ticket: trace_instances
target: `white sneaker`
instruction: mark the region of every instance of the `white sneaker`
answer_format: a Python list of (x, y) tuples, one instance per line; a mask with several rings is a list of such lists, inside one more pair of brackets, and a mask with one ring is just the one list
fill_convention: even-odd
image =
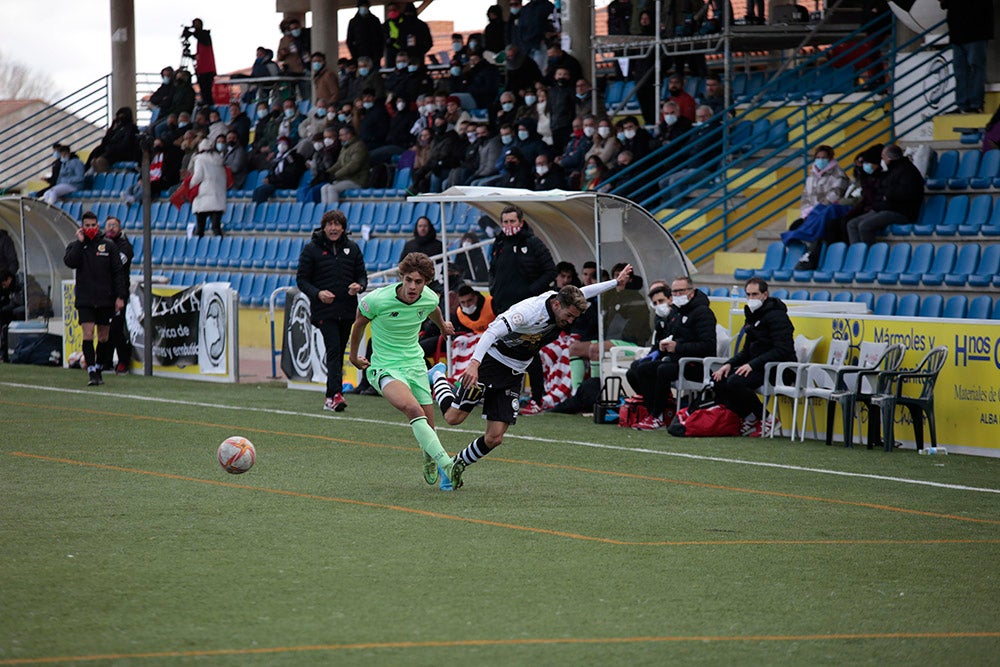
[(759, 418), (754, 414), (752, 414), (742, 420), (740, 431), (740, 436), (751, 437), (759, 437), (761, 424)]
[(762, 427), (763, 434), (770, 436), (775, 432), (781, 432), (782, 428), (779, 415), (767, 415), (763, 422), (763, 429)]

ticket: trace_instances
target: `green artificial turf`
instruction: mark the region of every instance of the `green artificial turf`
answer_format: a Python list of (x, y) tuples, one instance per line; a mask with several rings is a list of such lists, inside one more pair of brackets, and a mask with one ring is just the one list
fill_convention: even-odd
[[(130, 376), (109, 378), (106, 386), (89, 390), (81, 372), (7, 365), (0, 375), (0, 664), (416, 665), (749, 664), (996, 664), (1000, 653), (1000, 460), (826, 447), (821, 442), (733, 438), (686, 440), (592, 424), (582, 416), (544, 415), (522, 418), (501, 448), (467, 470), (464, 489), (446, 494), (422, 483), (420, 452), (403, 418), (378, 398), (350, 397), (346, 413), (323, 413), (321, 395), (272, 385), (219, 385)], [(214, 460), (217, 444), (230, 435), (244, 435), (257, 445), (257, 465), (242, 476), (227, 475)], [(478, 415), (456, 429), (438, 427), (446, 450), (457, 452), (484, 426)]]

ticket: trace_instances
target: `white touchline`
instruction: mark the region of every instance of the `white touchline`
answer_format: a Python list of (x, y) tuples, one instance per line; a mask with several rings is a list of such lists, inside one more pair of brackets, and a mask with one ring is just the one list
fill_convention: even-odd
[[(1000, 494), (1000, 489), (983, 488), (913, 479), (799, 466), (683, 453), (569, 440), (561, 440), (516, 434), (508, 432), (504, 438), (555, 444), (564, 444), (601, 449), (675, 457), (698, 460), (791, 470), (838, 476), (861, 478), (965, 491)], [(409, 428), (408, 424), (400, 422), (302, 412), (267, 408), (199, 403), (200, 407), (228, 410), (258, 412), (321, 419), (331, 419)], [(53, 392), (85, 395), (92, 398), (99, 397), (171, 404), (192, 405), (189, 401), (125, 394), (38, 386), (18, 383), (0, 382), (2, 386)], [(436, 430), (474, 435), (482, 433), (476, 430), (438, 427)]]

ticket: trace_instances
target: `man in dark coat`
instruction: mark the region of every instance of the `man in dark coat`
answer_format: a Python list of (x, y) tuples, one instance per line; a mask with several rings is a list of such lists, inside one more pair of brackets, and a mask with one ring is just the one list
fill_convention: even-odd
[[(117, 245), (101, 233), (97, 217), (93, 212), (87, 211), (82, 215), (82, 226), (77, 230), (76, 239), (67, 246), (64, 256), (65, 266), (76, 270), (75, 303), (82, 331), (82, 349), (89, 376), (88, 386), (103, 385), (102, 370), (111, 366), (113, 349), (109, 342), (110, 323), (116, 311), (124, 309), (125, 301), (128, 297), (128, 279), (123, 269)], [(96, 326), (98, 341), (95, 355), (94, 336)]]
[(850, 220), (847, 224), (847, 235), (850, 244), (862, 242), (870, 245), (876, 241), (877, 237), (887, 227), (894, 224), (910, 224), (916, 222), (924, 196), (924, 178), (910, 160), (904, 156), (902, 149), (897, 144), (889, 144), (882, 149), (881, 158), (887, 169), (879, 184), (879, 190), (871, 211)]
[(742, 330), (744, 341), (743, 348), (712, 374), (718, 402), (732, 410), (742, 419), (741, 435), (759, 437), (766, 431), (781, 426), (776, 415), (772, 415), (763, 420), (763, 428), (759, 416), (765, 410), (755, 391), (765, 382), (765, 365), (770, 362), (787, 362), (796, 360), (793, 336), (794, 328), (788, 316), (786, 305), (778, 299), (769, 296), (767, 283), (759, 278), (751, 278), (744, 284), (747, 301), (745, 308), (745, 323)]
[(343, 411), (347, 406), (342, 394), (344, 351), (348, 342), (358, 303), (357, 295), (367, 288), (367, 274), (362, 253), (357, 244), (347, 238), (347, 218), (339, 209), (326, 211), (321, 220), (321, 226), (313, 231), (310, 242), (305, 245), (300, 255), (297, 272), (297, 286), (310, 300), (311, 322), (323, 335), (326, 351), (327, 384), (323, 410)]
[(994, 35), (994, 0), (939, 0), (941, 7), (947, 11), (948, 35), (953, 57), (952, 61), (955, 78), (955, 89), (956, 105), (960, 112), (983, 113), (985, 97), (986, 67), (988, 44)]
[[(650, 416), (636, 426), (642, 430), (654, 430), (665, 426), (664, 412), (669, 407), (671, 384), (679, 378), (679, 359), (686, 357), (706, 357), (716, 355), (716, 319), (707, 296), (695, 288), (689, 277), (679, 277), (674, 279), (669, 290), (665, 285), (656, 287), (648, 293), (656, 314), (652, 351), (650, 355), (633, 363), (626, 374), (629, 384), (643, 399)], [(689, 364), (685, 370), (686, 377), (693, 380), (701, 379), (703, 370), (700, 364)], [(673, 304), (668, 301), (672, 294)]]
[[(118, 362), (115, 367), (115, 375), (128, 373), (129, 364), (132, 354), (131, 340), (126, 326), (125, 309), (123, 308), (115, 311), (109, 330), (109, 343), (118, 356)], [(134, 256), (134, 247), (122, 229), (121, 221), (116, 216), (108, 216), (104, 224), (104, 237), (117, 244), (123, 272), (128, 279)]]
[(491, 252), (490, 272), (490, 292), (493, 297), (494, 311), (499, 315), (516, 303), (526, 298), (544, 293), (557, 274), (550, 251), (540, 239), (534, 235), (529, 226), (525, 224), (523, 213), (517, 206), (508, 206), (501, 212), (501, 228), (504, 232), (495, 239)]
[(24, 285), (15, 273), (5, 268), (0, 268), (0, 362), (9, 363), (8, 327), (11, 322), (17, 320), (23, 320), (25, 316)]
[(381, 21), (371, 13), (369, 0), (358, 0), (357, 4), (358, 8), (357, 14), (348, 22), (346, 41), (353, 61), (365, 55), (372, 60), (376, 70), (380, 65), (381, 59), (384, 49), (384, 35)]

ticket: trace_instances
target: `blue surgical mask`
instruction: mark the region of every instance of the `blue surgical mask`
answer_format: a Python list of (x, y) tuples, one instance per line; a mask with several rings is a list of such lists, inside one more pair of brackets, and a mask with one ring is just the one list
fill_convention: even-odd
[(364, 67), (358, 67), (358, 72), (361, 77), (367, 77), (370, 72), (370, 68)]
[(362, 103), (363, 108), (367, 110), (369, 110), (373, 108), (374, 107), (374, 103), (369, 101), (366, 101)]
[(462, 68), (458, 66), (454, 66), (450, 68), (450, 74), (455, 77), (457, 77), (461, 75)]
[(624, 142), (626, 138), (624, 132), (617, 132), (616, 136), (619, 142)]
[(293, 29), (291, 32), (293, 37), (300, 37), (302, 33), (302, 29)]
[(323, 67), (323, 63), (319, 62), (315, 62), (311, 63), (312, 70), (315, 72), (319, 72)]
[(337, 119), (342, 123), (347, 121), (348, 120), (348, 116), (346, 114), (340, 113), (338, 114), (337, 115)]
[(417, 65), (408, 65), (407, 67), (407, 71), (411, 73), (415, 72), (419, 69)]
[(510, 7), (510, 14), (515, 16), (519, 14), (521, 10), (521, 7)]
[(533, 95), (525, 95), (524, 100), (526, 105), (530, 106), (535, 104), (537, 100), (537, 96)]
[(528, 140), (529, 136), (530, 136), (528, 131), (524, 130), (519, 130), (517, 134), (518, 138), (522, 141), (524, 141)]
[(814, 160), (814, 164), (817, 170), (822, 171), (826, 169), (829, 165), (829, 159), (823, 158), (817, 158)]
[(509, 112), (513, 110), (514, 106), (514, 104), (510, 102), (506, 102), (501, 104), (501, 107), (504, 112)]
[(874, 173), (875, 169), (875, 165), (867, 162), (862, 164), (862, 169), (865, 173), (870, 175)]
[(160, 77), (163, 84), (168, 84), (171, 82), (171, 78), (167, 76)]
[(402, 62), (397, 62), (396, 65), (396, 69), (398, 70), (402, 70), (406, 68), (408, 64), (404, 61)]
[(452, 48), (454, 52), (458, 52), (462, 50), (463, 46), (462, 42), (458, 41), (452, 43)]
[(506, 135), (502, 135), (500, 136), (502, 144), (504, 145), (508, 145), (512, 143), (513, 139), (513, 135), (508, 134)]
[(321, 118), (325, 117), (327, 113), (326, 109), (322, 107), (318, 107), (316, 110), (316, 116)]
[(362, 6), (358, 8), (358, 14), (362, 16), (366, 16), (369, 12), (369, 8), (364, 6)]
[(288, 109), (284, 109), (284, 114), (285, 118), (292, 119), (295, 115), (295, 109), (293, 108), (286, 108)]
[(469, 43), (469, 48), (472, 52), (476, 50), (478, 46), (478, 42), (475, 40), (470, 40)]
[(190, 123), (185, 121), (179, 121), (178, 124), (178, 128), (184, 128), (190, 125)]

